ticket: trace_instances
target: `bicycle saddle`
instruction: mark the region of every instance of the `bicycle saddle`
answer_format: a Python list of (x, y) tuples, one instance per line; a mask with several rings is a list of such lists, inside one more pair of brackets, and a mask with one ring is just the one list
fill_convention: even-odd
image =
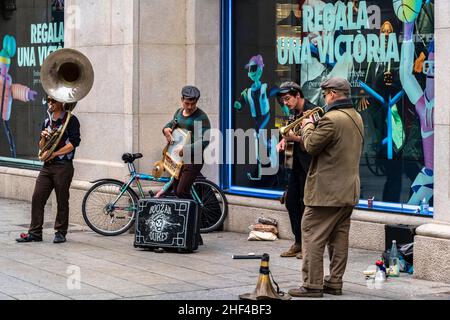
[(130, 163), (134, 162), (134, 160), (144, 157), (143, 156), (141, 153), (130, 154), (132, 153), (124, 153), (122, 156), (122, 160), (126, 163)]

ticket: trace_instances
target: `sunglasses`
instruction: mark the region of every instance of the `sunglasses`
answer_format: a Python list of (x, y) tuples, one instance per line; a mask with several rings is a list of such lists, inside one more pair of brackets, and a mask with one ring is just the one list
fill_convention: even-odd
[(56, 103), (59, 102), (54, 99), (50, 97), (47, 97), (47, 103)]
[(258, 69), (258, 65), (250, 65), (248, 69), (249, 69), (249, 72), (253, 72), (252, 73), (257, 71)]

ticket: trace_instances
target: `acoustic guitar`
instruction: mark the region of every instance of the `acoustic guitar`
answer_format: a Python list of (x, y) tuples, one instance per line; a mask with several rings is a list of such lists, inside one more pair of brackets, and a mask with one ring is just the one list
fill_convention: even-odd
[(288, 142), (286, 142), (284, 160), (284, 165), (286, 169), (291, 169), (293, 168), (294, 150), (294, 142), (290, 141)]
[[(284, 167), (287, 169), (291, 169), (293, 168), (294, 154), (294, 143), (296, 142), (290, 141), (286, 141), (284, 155)], [(295, 121), (297, 117), (293, 115), (292, 114), (286, 122), (286, 125), (288, 125), (294, 121)]]

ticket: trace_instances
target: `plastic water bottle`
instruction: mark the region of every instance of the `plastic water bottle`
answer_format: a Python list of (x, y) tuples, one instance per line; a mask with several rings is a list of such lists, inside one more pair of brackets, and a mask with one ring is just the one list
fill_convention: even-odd
[(424, 214), (428, 215), (429, 213), (429, 205), (425, 197), (424, 197), (421, 202), (420, 207), (420, 211), (423, 215)]
[(391, 249), (389, 257), (389, 276), (392, 277), (399, 277), (400, 273), (399, 264), (399, 256), (397, 248), (396, 240), (393, 240)]
[(375, 275), (374, 284), (375, 289), (382, 289), (383, 285), (383, 284), (386, 280), (386, 276), (384, 272), (377, 267), (378, 270), (377, 271)]

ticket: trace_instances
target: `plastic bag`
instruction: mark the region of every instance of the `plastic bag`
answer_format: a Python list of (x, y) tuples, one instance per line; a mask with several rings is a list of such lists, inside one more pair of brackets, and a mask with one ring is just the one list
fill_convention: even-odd
[(275, 234), (271, 232), (257, 231), (251, 231), (248, 238), (249, 241), (254, 241), (252, 240), (261, 241), (259, 240), (266, 241), (273, 241), (278, 239), (276, 235)]
[(269, 232), (273, 233), (277, 235), (278, 234), (278, 230), (276, 226), (264, 224), (259, 223), (254, 225), (249, 226), (249, 229), (254, 231), (258, 231)]
[(413, 264), (413, 247), (414, 243), (407, 243), (409, 244), (402, 245), (399, 249), (399, 253), (403, 256), (404, 260), (411, 264)]
[(260, 217), (257, 219), (257, 223), (270, 225), (277, 226), (277, 220), (272, 218), (266, 217)]

